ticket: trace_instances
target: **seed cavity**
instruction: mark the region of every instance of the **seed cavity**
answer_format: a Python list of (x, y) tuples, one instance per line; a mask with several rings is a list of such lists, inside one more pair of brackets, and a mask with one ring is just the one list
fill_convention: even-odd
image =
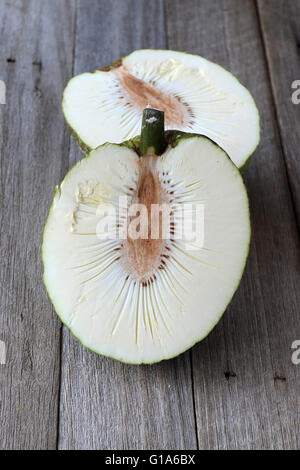
[[(140, 226), (146, 227), (147, 233), (140, 233), (138, 238), (133, 237), (129, 230), (125, 246), (125, 256), (130, 269), (131, 275), (145, 287), (148, 281), (153, 282), (154, 276), (154, 272), (161, 266), (166, 264), (161, 259), (166, 249), (167, 241), (167, 235), (164, 231), (161, 213), (156, 217), (152, 217), (153, 211), (153, 205), (161, 206), (169, 203), (166, 192), (162, 187), (156, 166), (158, 156), (151, 154), (141, 158), (139, 162), (139, 177), (136, 189), (132, 199), (132, 204), (139, 204), (146, 208), (145, 212), (138, 215)], [(153, 238), (153, 234), (158, 235)]]
[(194, 115), (188, 103), (182, 100), (178, 94), (171, 94), (161, 90), (155, 81), (146, 81), (136, 77), (128, 71), (124, 65), (119, 66), (119, 67), (112, 69), (110, 73), (114, 74), (117, 78), (122, 91), (119, 97), (121, 100), (125, 95), (129, 104), (134, 105), (141, 111), (148, 106), (164, 111), (165, 115), (165, 122), (168, 127), (182, 127), (189, 126), (190, 122)]

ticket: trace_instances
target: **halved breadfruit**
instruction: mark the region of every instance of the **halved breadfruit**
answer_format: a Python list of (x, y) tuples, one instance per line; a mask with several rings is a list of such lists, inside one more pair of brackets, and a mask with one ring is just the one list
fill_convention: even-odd
[(199, 56), (167, 50), (138, 50), (102, 70), (96, 70), (92, 73), (84, 73), (76, 76), (70, 80), (64, 92), (62, 106), (64, 114), (73, 135), (83, 150), (87, 152), (106, 142), (119, 143), (130, 139), (139, 134), (139, 128), (143, 109), (147, 106), (163, 110), (165, 114), (166, 128), (205, 135), (213, 140), (225, 150), (238, 168), (243, 167), (258, 145), (260, 137), (259, 114), (251, 94), (233, 75), (220, 66)]

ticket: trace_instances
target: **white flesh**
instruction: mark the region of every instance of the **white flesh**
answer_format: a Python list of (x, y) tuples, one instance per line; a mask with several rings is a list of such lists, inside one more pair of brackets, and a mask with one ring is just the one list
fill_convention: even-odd
[(107, 144), (95, 150), (72, 169), (56, 192), (45, 229), (43, 245), (44, 279), (50, 297), (59, 316), (84, 345), (98, 353), (112, 357), (128, 363), (152, 363), (178, 355), (206, 336), (218, 321), (232, 297), (240, 281), (248, 252), (250, 229), (247, 194), (239, 172), (220, 148), (204, 137), (194, 137), (180, 141), (176, 148), (167, 150), (158, 160), (157, 169), (160, 180), (167, 193), (173, 191), (171, 205), (186, 203), (203, 203), (205, 213), (205, 236), (203, 249), (197, 246), (190, 252), (182, 240), (168, 241), (169, 251), (164, 270), (156, 270), (156, 281), (145, 287), (128, 276), (126, 260), (122, 251), (119, 240), (99, 240), (96, 235), (96, 228), (101, 216), (101, 211), (107, 203), (117, 204), (119, 196), (128, 194), (128, 187), (136, 187), (138, 172), (138, 157), (133, 151), (117, 145)]
[[(149, 84), (155, 82), (155, 88), (164, 95), (176, 101), (178, 96), (185, 116), (184, 123), (177, 122), (167, 123), (167, 128), (206, 135), (220, 145), (229, 155), (237, 167), (242, 167), (258, 145), (260, 136), (259, 115), (252, 96), (234, 76), (221, 67), (199, 56), (172, 51), (156, 50), (139, 50), (122, 59), (122, 64), (129, 73)], [(123, 88), (115, 71), (106, 72), (96, 71), (92, 73), (85, 73), (72, 78), (64, 91), (63, 109), (67, 122), (87, 148), (93, 149), (106, 142), (120, 143), (139, 134), (143, 108), (148, 104), (154, 107), (153, 103), (144, 103), (144, 106), (137, 105)]]

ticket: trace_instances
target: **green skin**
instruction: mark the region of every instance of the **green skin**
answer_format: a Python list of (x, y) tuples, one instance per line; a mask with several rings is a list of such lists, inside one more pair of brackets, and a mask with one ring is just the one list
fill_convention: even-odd
[[(70, 130), (71, 134), (78, 145), (81, 149), (84, 155), (88, 155), (94, 148), (88, 146), (80, 137), (70, 125), (64, 112), (64, 101), (62, 101), (62, 109), (65, 119)], [(239, 169), (242, 173), (245, 170), (249, 163), (259, 144), (261, 137), (260, 115), (257, 107), (253, 99), (257, 112), (259, 125), (258, 126), (258, 136), (257, 143), (248, 157), (243, 164)], [(117, 60), (111, 64), (104, 67), (100, 69), (96, 69), (93, 73), (97, 72), (98, 70), (108, 72), (122, 65), (122, 61), (128, 56), (124, 56), (123, 58)], [(233, 79), (237, 82), (242, 86), (235, 76), (231, 74)], [(177, 52), (185, 53), (189, 55), (194, 55), (183, 51), (179, 51)], [(215, 63), (219, 67), (222, 69), (222, 67)], [(153, 49), (147, 49), (150, 50), (155, 50)], [(247, 91), (251, 94), (249, 90)]]
[[(163, 126), (157, 126), (157, 122), (162, 123), (164, 118), (163, 112), (156, 110), (150, 110), (156, 112), (157, 121), (151, 125), (147, 124), (146, 132), (143, 137), (139, 136), (132, 139), (116, 145), (124, 146), (134, 151), (140, 156), (146, 153), (148, 149), (155, 150), (159, 149), (162, 151), (157, 153), (162, 155), (169, 147), (174, 148), (184, 139), (195, 137), (203, 137), (212, 142), (218, 147), (218, 145), (205, 136), (197, 134), (192, 134), (174, 130), (163, 132)], [(158, 361), (144, 363), (136, 362), (127, 362), (121, 357), (111, 357), (114, 359), (124, 363), (133, 365), (146, 364), (152, 364), (171, 359), (185, 352), (199, 342), (206, 338), (220, 320), (226, 310), (239, 286), (246, 264), (250, 247), (251, 231), (251, 227), (250, 225), (249, 234), (248, 247), (243, 266), (241, 272), (241, 276), (230, 299), (225, 307), (222, 311), (210, 330), (202, 337), (201, 337), (192, 343), (184, 350), (173, 356), (168, 357)], [(65, 322), (60, 312), (56, 309), (54, 301), (52, 300), (45, 281), (45, 276), (42, 277), (49, 297), (53, 305), (58, 316), (64, 325), (68, 327), (72, 333), (79, 341), (83, 346), (100, 355), (97, 351), (87, 347)], [(44, 234), (46, 229), (48, 220), (54, 203), (52, 202), (44, 229)], [(41, 249), (43, 265), (45, 266), (43, 244)], [(239, 174), (239, 171), (230, 159), (228, 155), (226, 154), (232, 165)], [(60, 186), (55, 188), (54, 197), (57, 191), (60, 191)], [(152, 139), (151, 145), (148, 139), (149, 134), (151, 135)], [(65, 180), (72, 170), (71, 168), (65, 177)], [(84, 158), (89, 158), (92, 152), (91, 152)], [(249, 222), (250, 218), (249, 204), (248, 206)], [(110, 145), (110, 143), (105, 143), (101, 147), (105, 145)], [(81, 162), (79, 162), (72, 168), (74, 168)], [(144, 110), (144, 117), (147, 110)], [(146, 140), (147, 145), (144, 144)], [(101, 354), (101, 355), (106, 356), (105, 354)], [(155, 128), (153, 133), (153, 127)]]

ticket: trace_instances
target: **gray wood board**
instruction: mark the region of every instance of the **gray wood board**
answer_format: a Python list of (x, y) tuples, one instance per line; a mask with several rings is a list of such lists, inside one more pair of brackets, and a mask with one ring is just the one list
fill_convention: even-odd
[[(282, 144), (286, 162), (287, 170), (298, 220), (298, 227), (300, 227), (300, 169), (299, 160), (300, 138), (299, 126), (300, 124), (300, 93), (291, 85), (297, 80), (299, 81), (298, 86), (299, 91), (300, 75), (300, 2), (297, 0), (264, 0), (258, 2), (258, 7), (260, 18), (263, 38), (265, 46), (274, 99), (276, 104), (276, 109), (279, 125)], [(292, 97), (293, 93), (297, 93), (294, 99), (297, 99), (298, 104), (292, 102)]]
[[(131, 366), (122, 364), (107, 358), (100, 357), (83, 348), (64, 327), (63, 342), (60, 425), (59, 449), (192, 449), (196, 447), (196, 438), (191, 376), (190, 355), (187, 353), (176, 359), (153, 366)], [(92, 70), (106, 65), (136, 49), (143, 48), (165, 48), (165, 33), (163, 1), (126, 0), (100, 1), (85, 0), (78, 2), (76, 44), (74, 73)], [(79, 160), (82, 156), (73, 142), (70, 155), (70, 166)]]
[[(292, 342), (299, 338), (299, 242), (294, 209), (299, 214), (299, 164), (297, 160), (299, 107), (291, 104), (291, 82), (299, 78), (299, 2), (295, 0), (259, 0), (258, 5), (252, 0), (187, 0), (183, 1), (141, 0), (62, 0), (13, 0), (0, 2), (0, 78), (7, 84), (7, 105), (0, 105), (1, 201), (0, 339), (7, 345), (7, 362), (0, 366), (0, 449), (7, 449), (98, 449), (193, 449), (197, 447), (209, 449), (263, 448), (290, 449), (299, 447), (299, 366), (291, 364)], [(61, 328), (42, 284), (42, 266), (40, 255), (43, 228), (55, 185), (82, 156), (69, 135), (60, 110), (61, 93), (72, 73), (78, 73), (106, 65), (135, 49), (148, 47), (177, 49), (200, 54), (221, 64), (234, 73), (252, 92), (261, 112), (262, 143), (244, 173), (250, 199), (253, 236), (247, 269), (238, 292), (219, 325), (201, 344), (176, 359), (151, 366), (127, 366), (87, 351), (64, 327), (62, 337), (60, 410), (59, 405)]]
[(180, 1), (167, 1), (167, 17), (168, 47), (200, 54), (224, 66), (237, 76), (252, 92), (261, 113), (262, 139), (259, 148), (244, 173), (250, 199), (252, 228), (252, 243), (246, 271), (236, 296), (219, 324), (207, 339), (193, 349), (193, 370), (199, 447), (213, 449), (243, 449), (250, 448), (281, 449), (298, 448), (299, 408), (297, 401), (299, 393), (299, 368), (291, 362), (292, 342), (300, 337), (299, 324), (299, 242), (281, 145), (255, 5), (251, 0)]
[(0, 79), (4, 80), (7, 89), (6, 104), (0, 106), (1, 197), (1, 249), (0, 294), (1, 300), (0, 339), (6, 343), (7, 353), (6, 364), (0, 365), (0, 449), (56, 449), (60, 366), (60, 323), (54, 313), (42, 282), (41, 244), (43, 228), (53, 195), (54, 187), (65, 172), (68, 159), (69, 137), (59, 110), (63, 87), (71, 72), (74, 17), (74, 2), (55, 0), (50, 1), (31, 0), (27, 1), (0, 1)]

